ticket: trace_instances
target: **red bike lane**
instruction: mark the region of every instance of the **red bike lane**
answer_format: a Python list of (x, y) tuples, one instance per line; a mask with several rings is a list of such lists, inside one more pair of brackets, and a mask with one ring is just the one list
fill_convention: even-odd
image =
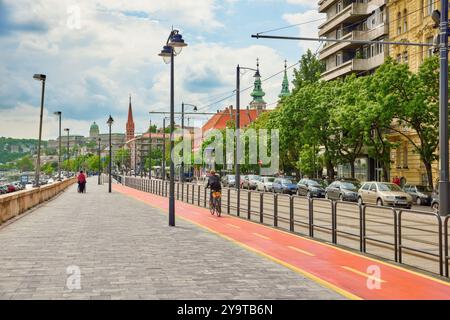
[[(223, 215), (219, 218), (211, 215), (208, 209), (202, 208), (176, 200), (176, 217), (188, 221), (252, 251), (287, 267), (326, 287), (331, 289), (350, 299), (386, 300), (390, 299), (411, 300), (450, 300), (450, 283), (391, 264), (361, 255), (323, 243), (229, 215)], [(114, 185), (114, 190), (167, 212), (169, 199), (119, 185)]]

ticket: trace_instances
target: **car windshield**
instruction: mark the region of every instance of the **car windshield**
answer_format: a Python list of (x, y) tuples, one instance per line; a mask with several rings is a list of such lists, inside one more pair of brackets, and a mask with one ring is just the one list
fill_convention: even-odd
[(380, 184), (382, 183), (378, 184), (378, 187), (380, 191), (403, 191), (398, 185), (394, 184)]
[(321, 181), (317, 180), (308, 180), (307, 182), (309, 186), (318, 187), (323, 187), (323, 185)]
[(287, 179), (282, 179), (279, 181), (283, 184), (290, 184), (293, 182), (291, 180)]
[(417, 186), (417, 190), (420, 192), (431, 192), (433, 191), (432, 188), (431, 188), (428, 186)]
[(235, 179), (235, 176), (228, 176), (228, 179), (232, 181), (236, 180)]
[(262, 179), (264, 180), (262, 181), (267, 182), (273, 182), (274, 180), (274, 178), (267, 177)]
[(358, 190), (360, 187), (360, 185), (356, 183), (350, 182), (341, 182), (341, 185), (342, 189), (349, 190)]

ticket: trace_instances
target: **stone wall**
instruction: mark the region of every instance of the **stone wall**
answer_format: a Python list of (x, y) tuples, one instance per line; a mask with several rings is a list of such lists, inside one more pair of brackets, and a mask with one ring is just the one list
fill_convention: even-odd
[(0, 195), (0, 225), (6, 221), (23, 213), (31, 208), (52, 198), (76, 182), (76, 177), (71, 179), (68, 179), (48, 185), (41, 186), (40, 188), (35, 188), (31, 190), (25, 190), (4, 195)]

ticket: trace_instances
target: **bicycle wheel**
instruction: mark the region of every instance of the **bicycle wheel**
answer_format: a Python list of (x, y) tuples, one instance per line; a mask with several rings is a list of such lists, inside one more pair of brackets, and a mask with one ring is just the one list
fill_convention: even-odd
[(209, 206), (211, 214), (214, 215), (215, 211), (215, 206), (214, 199), (213, 199), (209, 201)]
[(216, 201), (216, 206), (215, 204), (217, 215), (219, 218), (221, 215), (221, 198), (217, 198)]

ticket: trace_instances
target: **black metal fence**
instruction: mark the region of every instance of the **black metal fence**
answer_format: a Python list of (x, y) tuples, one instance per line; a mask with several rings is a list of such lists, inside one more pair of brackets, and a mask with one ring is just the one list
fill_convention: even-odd
[[(239, 205), (239, 217), (271, 226), (300, 235), (306, 236), (360, 252), (449, 277), (449, 225), (450, 217), (444, 220), (436, 213), (408, 210), (396, 210), (392, 208), (321, 199), (312, 199), (295, 195), (288, 195), (246, 190), (241, 190), (239, 202), (237, 196), (237, 190), (233, 188), (224, 188), (222, 194), (222, 212), (233, 215), (237, 215)], [(203, 185), (197, 184), (175, 182), (175, 199), (201, 207), (207, 207), (208, 191)], [(132, 188), (168, 198), (169, 188), (169, 181), (153, 180), (131, 177), (114, 177), (118, 182)]]

